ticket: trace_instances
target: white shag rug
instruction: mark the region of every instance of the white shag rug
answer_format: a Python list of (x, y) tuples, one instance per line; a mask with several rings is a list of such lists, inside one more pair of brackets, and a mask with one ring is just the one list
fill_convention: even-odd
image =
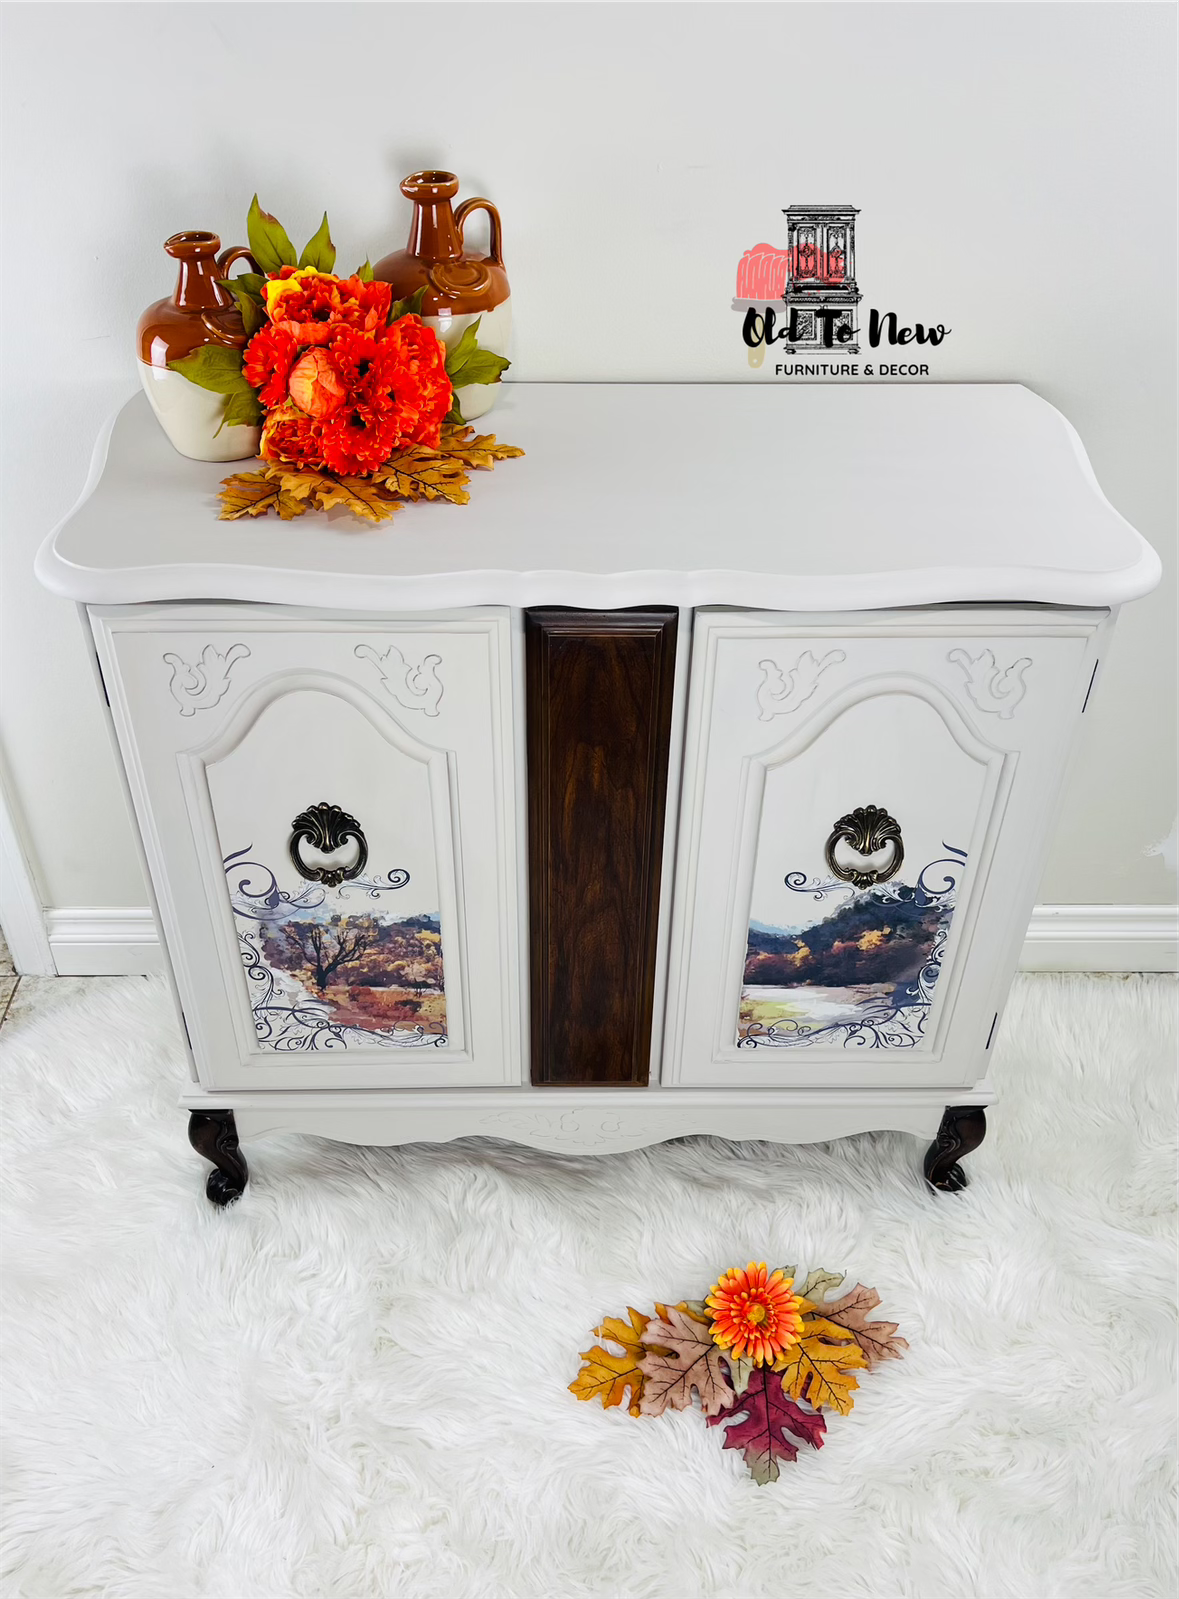
[[(801, 1149), (694, 1139), (614, 1157), (562, 1158), (487, 1140), (377, 1151), (286, 1137), (248, 1147), (253, 1182), (241, 1204), (219, 1213), (202, 1197), (206, 1165), (186, 1144), (175, 1028), (161, 982), (146, 979), (25, 981), (0, 1036), (6, 1106), (7, 1492), (1, 1591), (11, 1599), (748, 1599), (828, 1594), (853, 1599), (1173, 1599), (1175, 985), (1167, 978), (1021, 978), (995, 1050), (1001, 1100), (962, 1196), (932, 1196), (919, 1184), (917, 1141), (892, 1133)], [(827, 1442), (760, 1488), (697, 1412), (644, 1421), (575, 1400), (566, 1390), (602, 1314), (700, 1294), (724, 1266), (753, 1259), (832, 1267), (874, 1287), (911, 1346), (907, 1357), (865, 1375), (851, 1416), (832, 1417)]]

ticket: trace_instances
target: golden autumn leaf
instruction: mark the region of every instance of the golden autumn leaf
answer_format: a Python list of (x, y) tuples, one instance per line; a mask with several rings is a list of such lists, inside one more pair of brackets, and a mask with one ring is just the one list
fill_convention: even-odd
[(873, 1289), (858, 1285), (837, 1301), (821, 1302), (815, 1308), (815, 1313), (804, 1317), (804, 1332), (813, 1332), (829, 1338), (851, 1339), (862, 1352), (867, 1366), (871, 1368), (887, 1359), (900, 1359), (902, 1350), (909, 1348), (906, 1339), (896, 1336), (898, 1323), (883, 1321), (867, 1322), (867, 1313), (880, 1304), (880, 1295)]
[(580, 1354), (584, 1364), (569, 1389), (579, 1400), (586, 1401), (599, 1398), (605, 1409), (620, 1405), (628, 1390), (630, 1394), (629, 1411), (632, 1416), (641, 1415), (640, 1403), (644, 1379), (640, 1363), (649, 1351), (641, 1339), (650, 1319), (628, 1306), (629, 1325), (617, 1317), (606, 1317), (601, 1325), (593, 1329), (593, 1335), (617, 1344), (623, 1352), (619, 1355), (598, 1345)]
[(395, 453), (375, 475), (390, 491), (406, 499), (444, 500), (456, 504), (467, 504), (470, 499), (465, 487), (469, 479), (463, 463), (421, 447)]
[(291, 496), (286, 490), (281, 489), (274, 504), (281, 519), (285, 521), (293, 519), (306, 513), (310, 508), (309, 501)]
[(462, 461), (470, 467), (485, 470), (492, 470), (497, 460), (521, 457), (526, 453), (518, 447), (499, 444), (495, 434), (475, 435), (470, 427), (465, 426), (443, 425), (439, 451)]
[(222, 520), (235, 520), (245, 516), (262, 516), (275, 507), (280, 493), (279, 485), (271, 479), (266, 471), (234, 474), (224, 480), (221, 492), (222, 509), (218, 517)]
[(278, 469), (275, 474), (278, 478), (285, 492), (292, 497), (317, 505), (319, 494), (327, 491), (334, 487), (337, 481), (332, 475), (314, 470), (304, 470)]
[(853, 1407), (851, 1392), (859, 1386), (852, 1368), (863, 1368), (867, 1364), (858, 1345), (853, 1342), (839, 1343), (825, 1342), (820, 1334), (808, 1332), (804, 1323), (803, 1337), (786, 1349), (774, 1364), (773, 1371), (781, 1373), (783, 1388), (792, 1398), (806, 1401), (815, 1409), (834, 1408), (847, 1415)]
[(366, 478), (341, 476), (333, 480), (330, 489), (318, 491), (317, 500), (319, 507), (326, 510), (338, 505), (370, 522), (379, 522), (388, 519), (400, 508), (400, 501), (386, 492), (382, 485)]

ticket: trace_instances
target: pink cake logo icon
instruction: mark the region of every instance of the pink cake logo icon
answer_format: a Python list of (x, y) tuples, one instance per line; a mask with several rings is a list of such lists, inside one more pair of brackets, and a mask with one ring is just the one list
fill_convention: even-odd
[[(743, 334), (751, 367), (761, 366), (767, 345), (784, 339), (783, 354), (831, 351), (852, 354), (859, 353), (857, 308), (862, 298), (855, 279), (855, 220), (859, 211), (848, 204), (807, 204), (785, 207), (788, 234), (785, 249), (762, 243), (745, 252), (738, 266), (734, 309), (744, 312)], [(778, 323), (784, 320), (787, 327), (778, 331)]]

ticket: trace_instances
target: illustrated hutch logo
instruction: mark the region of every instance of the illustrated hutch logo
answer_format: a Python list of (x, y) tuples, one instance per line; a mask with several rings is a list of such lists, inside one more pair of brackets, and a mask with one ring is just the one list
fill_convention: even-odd
[[(733, 309), (743, 313), (742, 334), (752, 368), (763, 365), (766, 349), (778, 344), (786, 356), (855, 356), (861, 352), (859, 308), (862, 298), (856, 279), (856, 207), (840, 204), (799, 204), (783, 209), (788, 223), (785, 249), (762, 243), (745, 252), (739, 264)], [(895, 312), (869, 311), (867, 348), (913, 344), (937, 347), (951, 330), (941, 325), (902, 327)], [(860, 375), (859, 365), (776, 366), (779, 375)], [(928, 366), (864, 366), (864, 375), (928, 376)]]

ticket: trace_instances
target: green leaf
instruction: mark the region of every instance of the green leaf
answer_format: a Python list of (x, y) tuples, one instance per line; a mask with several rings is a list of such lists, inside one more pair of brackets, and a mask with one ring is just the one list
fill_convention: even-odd
[(218, 280), (220, 285), (232, 294), (242, 317), (243, 325), (247, 338), (251, 337), (264, 322), (266, 318), (261, 298), (241, 285), (241, 279), (235, 280)]
[(287, 234), (277, 219), (260, 208), (257, 195), (254, 195), (247, 219), (247, 233), (250, 252), (265, 273), (276, 273), (284, 265), (296, 266), (297, 262), (295, 250)]
[(228, 395), (221, 426), (259, 426), (263, 419), (263, 411), (253, 390), (247, 388), (246, 392), (235, 392)]
[(390, 324), (407, 314), (421, 315), (421, 309), (427, 285), (422, 285), (410, 296), (393, 302), (388, 319)]
[(796, 1287), (795, 1292), (808, 1299), (818, 1301), (826, 1297), (829, 1290), (838, 1288), (845, 1278), (845, 1273), (833, 1274), (822, 1267), (811, 1270), (800, 1289)]
[(263, 288), (267, 278), (263, 274), (246, 272), (239, 274), (231, 280), (218, 280), (243, 287), (248, 292), (254, 295), (261, 301), (263, 297)]
[(459, 339), (453, 346), (449, 347), (445, 363), (445, 369), (454, 387), (462, 386), (458, 380), (458, 376), (477, 349), (477, 330), (481, 322), (480, 316), (463, 331)]
[(312, 267), (323, 273), (332, 273), (336, 257), (336, 251), (330, 235), (327, 213), (325, 212), (319, 228), (308, 242), (299, 258), (298, 267)]
[(476, 335), (482, 318), (478, 317), (464, 331), (457, 343), (448, 351), (446, 370), (454, 389), (474, 384), (486, 384), (500, 381), (501, 373), (512, 364), (507, 359), (479, 346)]
[(464, 422), (457, 395), (453, 395), (450, 409), (444, 418), (444, 422), (462, 426)]
[(205, 389), (224, 394), (248, 393), (253, 396), (254, 392), (242, 373), (243, 350), (208, 343), (187, 356), (168, 362), (169, 369), (177, 371), (190, 381)]
[(362, 265), (357, 271), (356, 276), (363, 282), (367, 283), (374, 281), (374, 272), (370, 262), (367, 258)]
[(458, 374), (450, 374), (453, 387), (458, 388), (474, 384), (487, 384), (500, 381), (501, 375), (511, 364), (509, 360), (484, 349), (476, 349), (462, 367)]

